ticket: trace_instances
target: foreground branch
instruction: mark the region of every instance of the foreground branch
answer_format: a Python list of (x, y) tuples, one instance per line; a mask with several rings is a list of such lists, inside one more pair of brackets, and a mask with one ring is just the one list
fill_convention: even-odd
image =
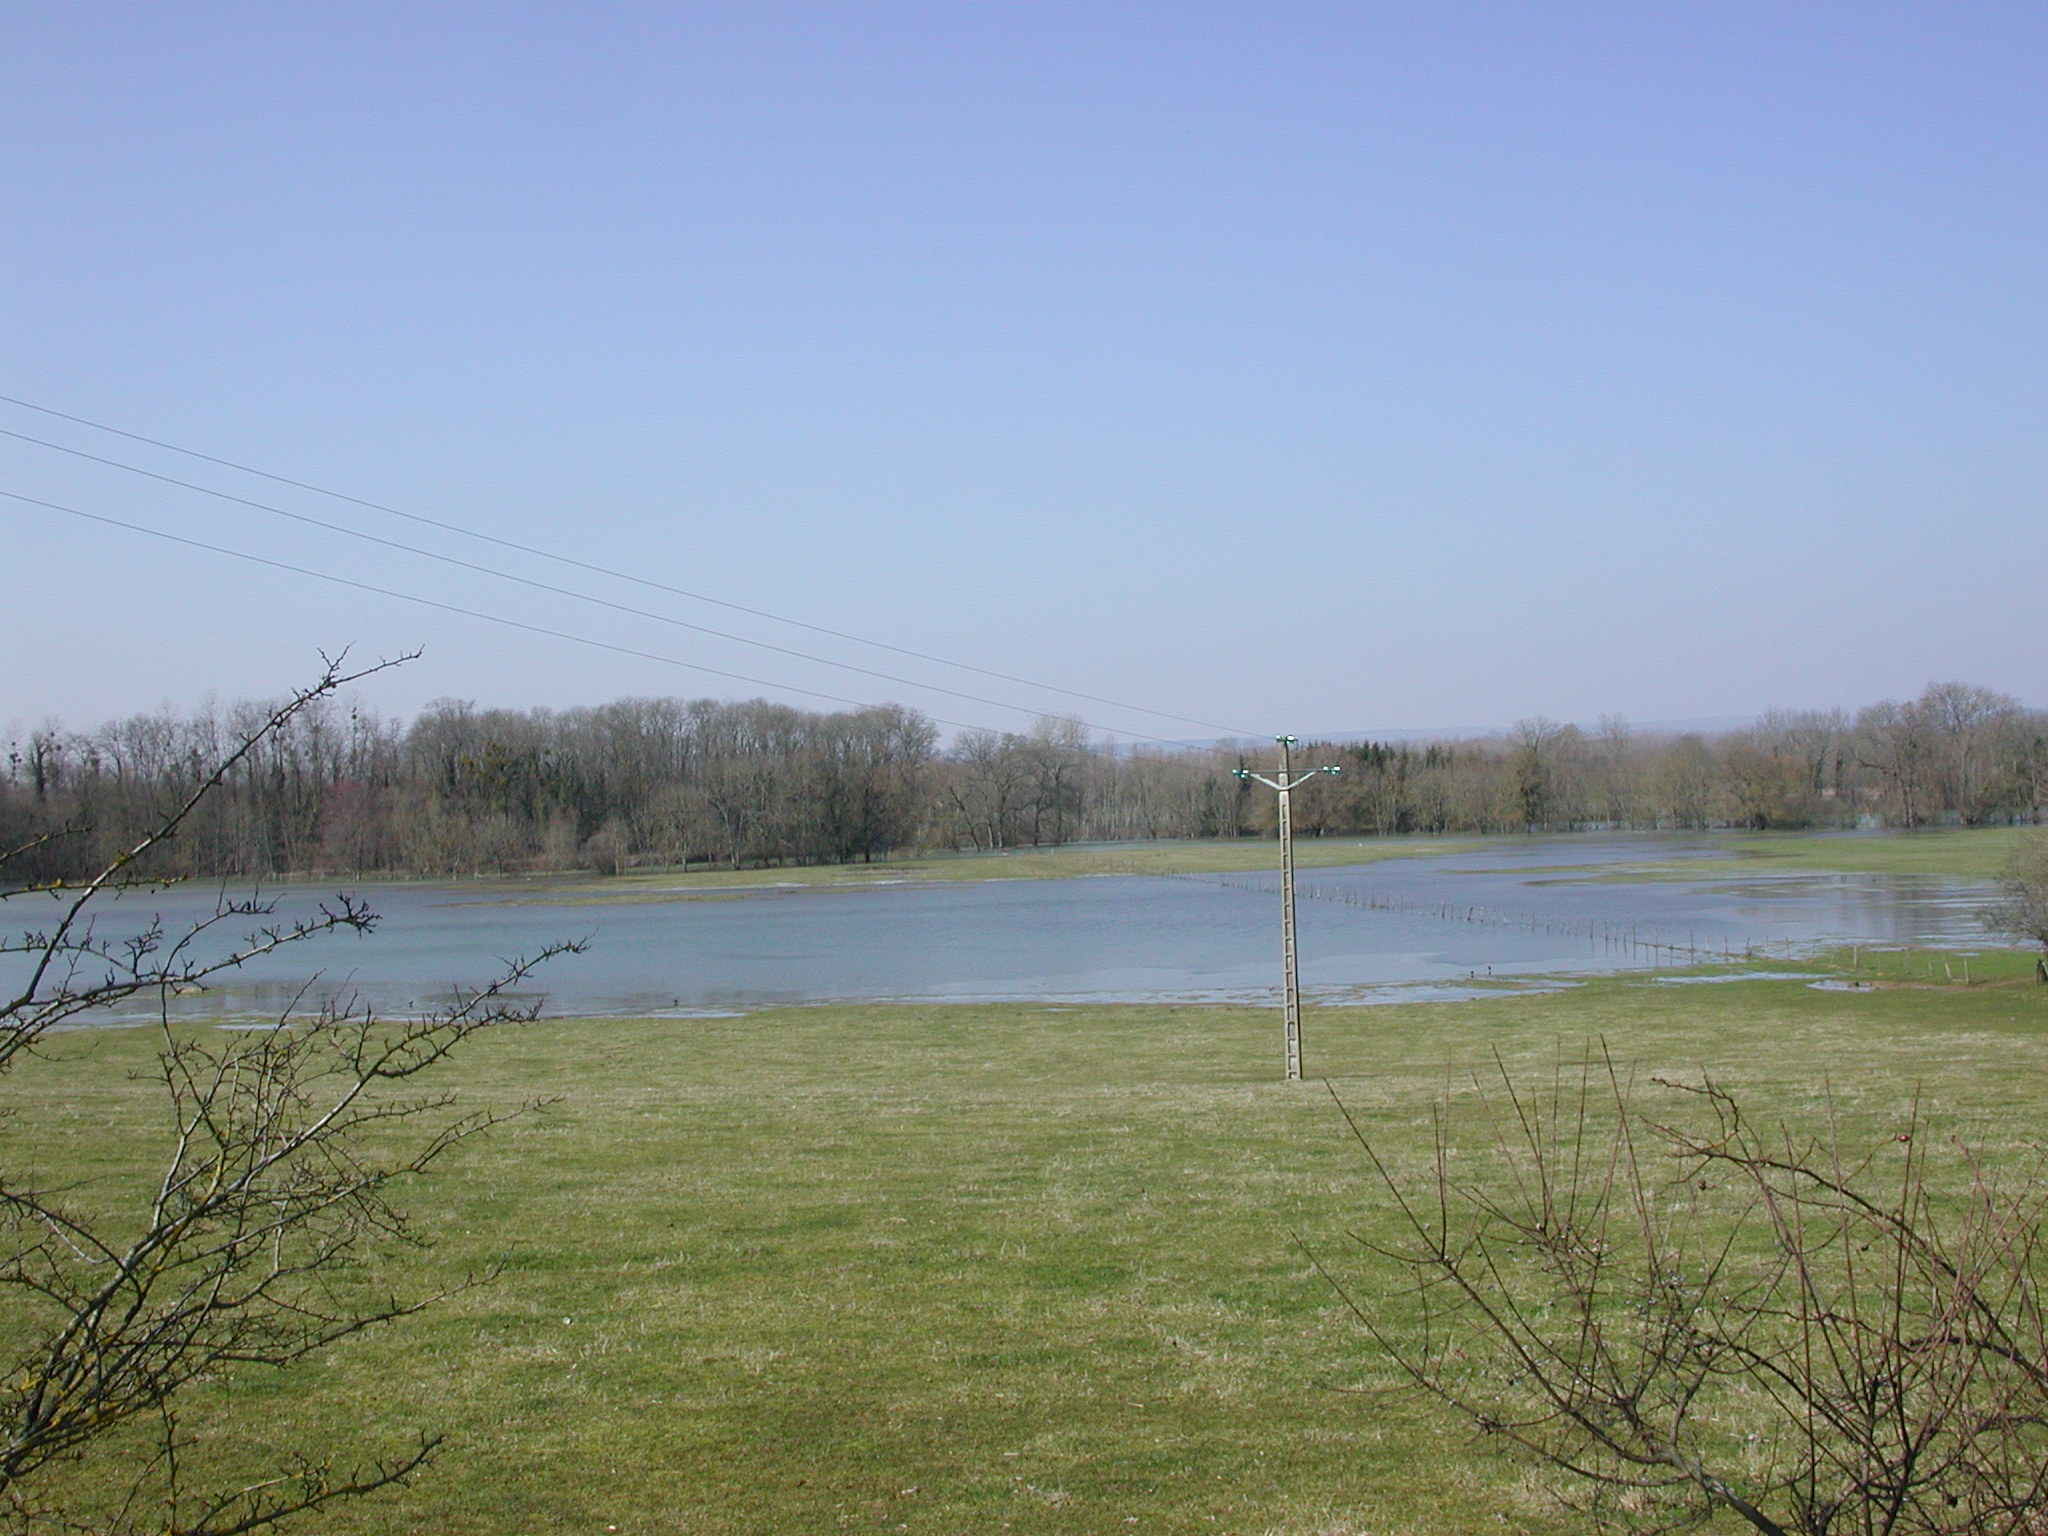
[[(95, 901), (127, 885), (152, 848), (171, 838), (232, 769), (317, 700), (380, 667), (349, 674), (334, 660), (314, 685), (281, 704), (146, 835), (80, 887), (30, 887), (9, 894), (60, 901), (53, 925), (0, 938), (0, 954), (26, 957), (25, 978), (0, 1005), (0, 1075), (59, 1025), (153, 993), (160, 1041), (152, 1082), (164, 1105), (167, 1142), (139, 1207), (112, 1210), (97, 1189), (55, 1188), (24, 1175), (20, 1146), (0, 1169), (0, 1517), (10, 1529), (211, 1536), (251, 1531), (404, 1481), (430, 1461), (438, 1440), (423, 1435), (410, 1450), (357, 1462), (300, 1456), (269, 1477), (194, 1488), (177, 1409), (202, 1382), (233, 1370), (285, 1368), (354, 1335), (414, 1313), (487, 1277), (415, 1287), (378, 1278), (388, 1262), (426, 1246), (397, 1199), (404, 1186), (505, 1115), (464, 1109), (424, 1081), (475, 1033), (536, 1016), (517, 994), (540, 964), (581, 944), (551, 945), (434, 1012), (388, 1020), (349, 999), (280, 1016), (273, 1029), (230, 1035), (172, 1025), (170, 997), (203, 980), (336, 930), (371, 931), (377, 918), (360, 900), (338, 896), (311, 918), (280, 922), (270, 901), (222, 896), (213, 912), (173, 935), (154, 919), (137, 935), (109, 940), (94, 930)], [(92, 1496), (44, 1498), (55, 1468), (84, 1460), (107, 1468)]]
[(2048, 1193), (2038, 1160), (2003, 1177), (1967, 1147), (1949, 1144), (1933, 1179), (1926, 1127), (1915, 1114), (1891, 1134), (1853, 1151), (1832, 1114), (1816, 1136), (1758, 1128), (1717, 1084), (1657, 1084), (1686, 1115), (1654, 1120), (1639, 1107), (1644, 1091), (1603, 1052), (1531, 1089), (1500, 1068), (1456, 1118), (1448, 1094), (1437, 1110), (1430, 1171), (1410, 1174), (1345, 1111), (1345, 1119), (1390, 1202), (1391, 1230), (1353, 1234), (1368, 1262), (1406, 1280), (1371, 1301), (1317, 1260), (1378, 1348), (1410, 1385), (1556, 1469), (1564, 1496), (1605, 1527), (1643, 1533), (1685, 1529), (1721, 1509), (1766, 1536), (1880, 1532), (1917, 1536), (2040, 1532), (2048, 1513), (2048, 1325), (2040, 1234)]

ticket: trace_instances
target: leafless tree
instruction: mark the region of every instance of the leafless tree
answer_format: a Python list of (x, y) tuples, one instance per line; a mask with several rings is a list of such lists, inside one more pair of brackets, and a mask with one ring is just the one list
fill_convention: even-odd
[(1922, 700), (1899, 704), (1888, 701), (1861, 710), (1856, 719), (1860, 766), (1874, 774), (1899, 824), (1912, 829), (1929, 820), (1940, 778), (1942, 745), (1936, 734), (1935, 714)]
[(1713, 824), (1715, 791), (1719, 777), (1713, 751), (1703, 736), (1688, 731), (1661, 745), (1655, 760), (1659, 823), (1678, 828), (1701, 829)]
[[(941, 751), (932, 721), (896, 705), (822, 714), (760, 700), (621, 699), (595, 708), (519, 711), (437, 700), (407, 725), (335, 699), (310, 707), (248, 757), (156, 856), (155, 873), (248, 876), (342, 870), (435, 874), (869, 860), (920, 847), (1011, 847), (1099, 839), (1273, 835), (1274, 801), (1252, 798), (1231, 770), (1255, 765), (1268, 749), (1244, 742), (1134, 748), (1094, 737), (1079, 721), (1045, 719), (1025, 732), (967, 731)], [(1848, 825), (1874, 817), (1898, 826), (2038, 821), (2048, 797), (2048, 716), (1983, 688), (1953, 682), (1858, 714), (1774, 711), (1739, 732), (1666, 736), (1605, 719), (1595, 734), (1533, 718), (1498, 736), (1424, 742), (1331, 741), (1307, 746), (1345, 755), (1347, 772), (1296, 799), (1296, 827), (1307, 835), (1581, 828)], [(84, 878), (146, 832), (161, 802), (192, 787), (269, 709), (237, 703), (182, 716), (158, 712), (73, 733), (52, 725), (0, 743), (0, 848), (79, 822), (93, 833), (49, 842), (17, 863), (16, 875)]]
[(1502, 1070), (1460, 1105), (1449, 1093), (1437, 1108), (1432, 1164), (1412, 1169), (1351, 1124), (1389, 1199), (1393, 1236), (1361, 1233), (1357, 1242), (1408, 1281), (1371, 1299), (1362, 1285), (1341, 1286), (1364, 1328), (1408, 1383), (1555, 1469), (1563, 1496), (1606, 1529), (1662, 1533), (1730, 1517), (1767, 1536), (2035, 1536), (2048, 1528), (2048, 1322), (2041, 1229), (2048, 1188), (2038, 1156), (2003, 1171), (1978, 1151), (1935, 1136), (1916, 1112), (1854, 1151), (1831, 1103), (1816, 1135), (1758, 1124), (1716, 1083), (1656, 1085), (1674, 1104), (1670, 1121), (1645, 1112), (1641, 1088), (1600, 1052), (1531, 1091)]
[(1731, 743), (1723, 757), (1723, 774), (1732, 819), (1743, 826), (1758, 830), (1805, 825), (1809, 819), (1807, 781), (1804, 765), (1787, 752), (1775, 751), (1755, 738), (1764, 734), (1760, 732)]
[(1929, 725), (1936, 742), (1941, 776), (1941, 797), (1965, 825), (1977, 825), (2010, 800), (2012, 787), (2006, 743), (2015, 723), (2025, 718), (2021, 705), (2011, 697), (1975, 685), (1953, 682), (1930, 685), (1915, 704)]
[(998, 849), (1012, 846), (1026, 838), (1024, 822), (1033, 803), (1038, 778), (1027, 738), (1011, 733), (982, 730), (963, 730), (951, 754), (946, 782), (954, 835), (965, 845)]
[(1598, 757), (1604, 794), (1598, 809), (1604, 820), (1612, 827), (1618, 829), (1633, 826), (1638, 815), (1634, 733), (1624, 717), (1612, 714), (1600, 717), (1597, 733)]
[(2029, 830), (2006, 861), (2001, 880), (2005, 899), (1992, 911), (1992, 927), (2040, 947), (2042, 954), (2035, 960), (2037, 981), (2048, 983), (2048, 832)]
[(44, 880), (0, 890), (0, 899), (45, 908), (48, 922), (0, 935), (0, 1086), (53, 1043), (54, 1032), (122, 1004), (153, 1003), (161, 1050), (150, 1080), (163, 1095), (165, 1138), (143, 1197), (125, 1202), (114, 1185), (52, 1185), (27, 1171), (42, 1162), (18, 1119), (0, 1145), (0, 1293), (6, 1297), (0, 1347), (0, 1520), (7, 1529), (216, 1536), (249, 1531), (405, 1480), (435, 1454), (433, 1435), (384, 1454), (354, 1449), (304, 1456), (268, 1475), (213, 1485), (195, 1478), (178, 1414), (199, 1382), (241, 1369), (286, 1367), (345, 1338), (420, 1310), (447, 1292), (378, 1282), (375, 1260), (423, 1242), (396, 1201), (400, 1188), (498, 1117), (464, 1110), (421, 1081), (478, 1031), (533, 1015), (514, 995), (536, 965), (569, 944), (511, 964), (500, 977), (433, 1012), (390, 1021), (346, 1001), (279, 1018), (277, 1027), (228, 1035), (173, 1023), (170, 998), (281, 949), (339, 931), (369, 932), (377, 918), (358, 900), (338, 896), (304, 919), (280, 920), (274, 902), (223, 895), (209, 915), (177, 933), (152, 920), (141, 932), (112, 938), (100, 922), (108, 896), (154, 886), (148, 871), (216, 791), (299, 718), (359, 676), (333, 661), (316, 682), (259, 717), (152, 829), (80, 885)]

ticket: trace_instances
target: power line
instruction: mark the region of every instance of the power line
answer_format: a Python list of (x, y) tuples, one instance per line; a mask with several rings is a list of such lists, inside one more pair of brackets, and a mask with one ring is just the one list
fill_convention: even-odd
[(649, 620), (908, 687), (1022, 713), (1045, 713), (1022, 705), (872, 669), (710, 627), (393, 540), (313, 516), (253, 500), (0, 427), (1, 435), (337, 534), (465, 570)]
[[(15, 397), (0, 395), (1, 402), (291, 487), (532, 556), (717, 607), (923, 661), (1122, 710), (1214, 730), (1237, 738), (1256, 734), (1239, 728), (1116, 700), (946, 658), (692, 591), (648, 578), (467, 528), (461, 525), (407, 511), (126, 430)], [(12, 432), (7, 435), (88, 458), (96, 457)], [(144, 475), (151, 473), (116, 461), (100, 461)], [(1136, 732), (1124, 732), (1148, 740), (1162, 740)], [(227, 495), (201, 487), (192, 487), (208, 494)], [(766, 642), (742, 641), (765, 646)], [(955, 694), (972, 700), (974, 695)]]
[[(161, 540), (370, 593), (504, 626), (759, 686), (768, 687), (861, 708), (871, 707), (869, 702), (705, 666), (683, 660), (398, 591), (285, 562), (2, 489), (0, 496)], [(941, 723), (974, 730), (964, 723), (931, 716)]]
[[(875, 707), (872, 702), (725, 670), (673, 657), (391, 589), (231, 548), (0, 488), (1, 497), (184, 546), (361, 591), (534, 634), (753, 685), (789, 692), (863, 709)], [(967, 722), (929, 714), (934, 722), (966, 730), (982, 729)], [(1180, 744), (1139, 733), (1123, 732), (1164, 746)], [(1091, 729), (1103, 729), (1086, 721), (1079, 722)]]

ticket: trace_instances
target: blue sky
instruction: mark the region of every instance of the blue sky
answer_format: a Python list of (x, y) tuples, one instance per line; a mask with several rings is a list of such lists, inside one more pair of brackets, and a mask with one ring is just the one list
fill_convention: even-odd
[[(936, 655), (1249, 731), (1432, 727), (1554, 718), (1714, 716), (1863, 702), (1962, 677), (2044, 702), (2043, 536), (2048, 10), (2021, 5), (24, 5), (4, 18), (0, 393), (694, 591)], [(318, 647), (427, 654), (370, 692), (391, 711), (438, 696), (557, 707), (630, 694), (798, 695), (496, 626), (0, 500), (9, 623), (0, 628), (0, 725), (275, 692), (310, 673)], [(0, 437), (0, 488), (355, 580), (781, 684), (1013, 728), (1026, 716), (537, 593)], [(1131, 733), (1201, 735), (1191, 726), (932, 666), (561, 568), (0, 405), (0, 426), (696, 623)]]

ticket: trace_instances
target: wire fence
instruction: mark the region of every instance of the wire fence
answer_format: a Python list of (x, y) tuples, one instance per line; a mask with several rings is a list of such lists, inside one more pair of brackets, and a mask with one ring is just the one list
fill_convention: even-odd
[[(1585, 940), (1592, 956), (1625, 956), (1638, 964), (1695, 964), (1768, 958), (1786, 960), (1810, 958), (1828, 946), (1812, 941), (1748, 936), (1677, 934), (1659, 928), (1596, 918), (1571, 918), (1482, 904), (1404, 900), (1387, 894), (1296, 881), (1296, 897), (1426, 919)], [(1277, 896), (1276, 881), (1242, 875), (1173, 873), (1168, 878)]]

